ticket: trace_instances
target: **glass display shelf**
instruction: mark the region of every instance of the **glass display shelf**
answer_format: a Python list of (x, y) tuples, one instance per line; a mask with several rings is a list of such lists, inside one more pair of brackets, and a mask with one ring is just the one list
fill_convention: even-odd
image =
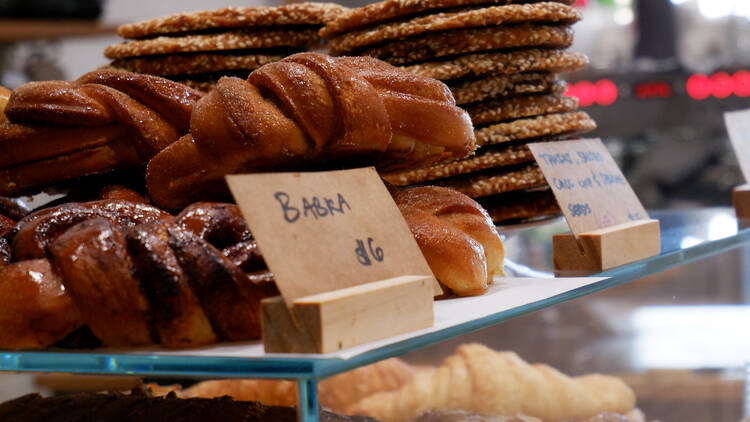
[[(222, 347), (201, 350), (198, 354), (181, 354), (162, 349), (156, 350), (111, 351), (103, 349), (88, 351), (0, 351), (0, 371), (26, 371), (159, 376), (220, 377), (253, 377), (303, 379), (312, 380), (325, 378), (369, 363), (395, 356), (504, 321), (521, 315), (596, 292), (677, 266), (707, 257), (750, 242), (750, 230), (739, 229), (732, 208), (712, 208), (698, 210), (653, 212), (651, 217), (661, 220), (662, 250), (661, 255), (601, 273), (587, 275), (608, 278), (564, 293), (445, 329), (385, 345), (345, 359), (340, 357), (274, 354), (245, 357), (218, 353), (214, 357), (211, 352)], [(567, 231), (567, 227), (561, 218), (531, 227), (513, 228), (504, 231), (506, 248), (508, 252), (506, 268), (510, 275), (536, 277), (582, 276), (582, 274), (556, 274), (552, 271), (551, 234)]]

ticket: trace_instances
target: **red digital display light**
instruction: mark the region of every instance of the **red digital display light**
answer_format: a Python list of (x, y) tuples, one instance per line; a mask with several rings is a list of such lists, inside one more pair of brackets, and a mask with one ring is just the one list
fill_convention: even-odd
[(634, 92), (637, 99), (650, 99), (667, 98), (671, 97), (673, 92), (672, 87), (668, 82), (647, 82), (636, 85)]
[(735, 95), (742, 98), (750, 96), (750, 72), (745, 70), (741, 70), (734, 73), (732, 77), (734, 94)]
[(689, 77), (686, 84), (687, 93), (692, 98), (696, 100), (702, 100), (706, 99), (710, 96), (720, 99), (725, 99), (733, 95), (742, 98), (750, 96), (750, 72), (744, 70), (740, 70), (731, 75), (723, 71), (714, 73), (710, 77), (704, 74), (694, 74)]
[(711, 93), (715, 98), (722, 99), (728, 98), (734, 91), (734, 82), (732, 78), (728, 73), (724, 72), (717, 72), (710, 77), (711, 81), (712, 89)]
[(618, 99), (618, 89), (615, 83), (608, 79), (603, 79), (594, 83), (586, 80), (577, 82), (569, 85), (566, 95), (578, 98), (579, 104), (583, 107), (587, 107), (596, 104), (604, 106), (612, 105)]
[(602, 79), (595, 84), (596, 88), (596, 103), (603, 106), (608, 106), (612, 104), (617, 100), (618, 96), (618, 89), (614, 82), (610, 80), (606, 79)]
[(707, 98), (712, 94), (713, 86), (711, 79), (706, 74), (694, 74), (687, 79), (686, 86), (686, 91), (690, 97), (696, 100), (703, 100)]

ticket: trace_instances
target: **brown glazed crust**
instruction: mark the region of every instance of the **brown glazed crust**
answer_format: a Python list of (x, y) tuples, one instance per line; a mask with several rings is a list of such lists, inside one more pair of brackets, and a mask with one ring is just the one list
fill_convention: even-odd
[(193, 106), (202, 94), (183, 85), (163, 78), (111, 69), (101, 69), (84, 75), (75, 82), (51, 81), (29, 83), (14, 89), (6, 110), (11, 123), (0, 123), (0, 194), (16, 196), (31, 189), (74, 178), (143, 165), (158, 152), (175, 141), (187, 130)]
[(185, 273), (180, 266), (177, 257), (169, 246), (169, 223), (158, 222), (149, 224), (142, 224), (128, 230), (126, 234), (127, 247), (134, 264), (135, 275), (151, 307), (151, 315), (159, 334), (159, 343), (167, 347), (194, 347), (215, 343), (218, 339), (211, 326), (208, 318), (201, 307), (198, 299), (190, 287)]
[(481, 294), (485, 292), (494, 275), (501, 275), (504, 255), (503, 245), (492, 221), (483, 208), (469, 197), (450, 189), (430, 186), (407, 189), (396, 193), (394, 198), (437, 279), (454, 293), (461, 296)]
[(141, 290), (140, 283), (134, 277), (134, 267), (125, 245), (125, 238), (120, 228), (107, 219), (98, 218), (85, 221), (69, 229), (51, 244), (50, 253), (63, 279), (66, 291), (70, 294), (84, 321), (91, 330), (104, 345), (116, 347), (152, 344), (154, 339), (150, 327), (148, 302)]
[(101, 200), (82, 203), (69, 203), (35, 212), (20, 220), (16, 227), (13, 239), (13, 254), (15, 260), (33, 259), (46, 257), (48, 247), (59, 236), (73, 226), (84, 221), (96, 218), (105, 218), (125, 228), (134, 226), (138, 224), (171, 220), (172, 216), (157, 208), (147, 204), (142, 204), (119, 200)]
[(261, 290), (249, 283), (246, 275), (218, 250), (191, 232), (177, 228), (169, 228), (169, 245), (173, 250), (187, 277), (188, 283), (195, 293), (211, 322), (212, 327), (220, 337), (230, 341), (239, 341), (259, 338), (261, 334), (260, 315), (260, 300), (264, 297)]
[(46, 259), (28, 260), (4, 266), (0, 257), (0, 297), (3, 303), (0, 309), (0, 343), (4, 349), (35, 349), (49, 347), (83, 325), (80, 314), (63, 285), (61, 278)]

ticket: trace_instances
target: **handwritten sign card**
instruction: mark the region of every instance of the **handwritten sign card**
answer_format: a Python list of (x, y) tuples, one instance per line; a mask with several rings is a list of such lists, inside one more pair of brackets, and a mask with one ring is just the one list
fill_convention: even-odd
[(725, 113), (724, 116), (731, 143), (734, 149), (746, 182), (750, 182), (750, 109), (746, 110)]
[(257, 241), (268, 267), (274, 274), (277, 284), (287, 305), (300, 298), (362, 284), (407, 275), (433, 275), (408, 226), (384, 184), (372, 167), (352, 170), (302, 173), (273, 173), (227, 176), (227, 182)]
[(641, 203), (606, 148), (598, 138), (584, 140), (562, 141), (529, 144), (529, 147), (533, 154), (553, 192), (572, 231), (575, 236), (595, 230), (629, 222), (649, 218)]

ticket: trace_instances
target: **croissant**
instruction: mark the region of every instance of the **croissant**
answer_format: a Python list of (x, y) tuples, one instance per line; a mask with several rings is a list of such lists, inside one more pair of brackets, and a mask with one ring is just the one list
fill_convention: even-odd
[(156, 204), (165, 208), (178, 209), (195, 200), (226, 190), (222, 177), (230, 173), (270, 170), (309, 168), (323, 164), (334, 165), (374, 164), (382, 168), (395, 168), (462, 157), (474, 150), (475, 142), (471, 121), (466, 112), (457, 107), (449, 89), (440, 82), (406, 72), (372, 58), (335, 58), (315, 53), (299, 53), (255, 70), (246, 81), (238, 78), (222, 78), (213, 90), (198, 102), (191, 116), (190, 133), (160, 152), (148, 163), (146, 176), (149, 193)]
[(366, 398), (349, 408), (347, 413), (370, 416), (384, 422), (408, 422), (429, 410), (460, 409), (481, 414), (494, 415), (513, 415), (520, 414), (536, 417), (546, 422), (561, 421), (577, 417), (590, 417), (602, 412), (626, 413), (634, 407), (636, 399), (633, 392), (621, 379), (595, 374), (571, 378), (546, 365), (530, 365), (511, 352), (497, 352), (478, 344), (467, 344), (459, 347), (454, 355), (447, 358), (434, 372), (417, 374), (409, 384), (394, 392), (379, 393)]
[(261, 298), (279, 295), (269, 272), (248, 275), (218, 248), (236, 249), (239, 242), (250, 246), (254, 241), (234, 204), (196, 204), (175, 217), (147, 204), (108, 199), (83, 203), (70, 203), (42, 210), (24, 217), (2, 239), (7, 247), (0, 268), (0, 291), (10, 292), (0, 296), (0, 321), (19, 328), (6, 330), (0, 335), (0, 348), (44, 348), (56, 343), (85, 325), (104, 344), (110, 346), (130, 346), (160, 343), (168, 347), (193, 347), (212, 343), (220, 339), (238, 341), (260, 337), (259, 307)]
[(468, 412), (461, 410), (447, 410), (443, 411), (429, 411), (423, 414), (412, 422), (541, 422), (539, 419), (523, 415), (509, 416), (488, 416), (468, 413)]
[(74, 82), (55, 81), (31, 82), (16, 88), (10, 96), (5, 111), (10, 123), (0, 123), (0, 194), (13, 195), (27, 189), (86, 175), (141, 165), (189, 130), (189, 121), (193, 106), (202, 94), (183, 85), (162, 78), (109, 69), (101, 69), (84, 75)]
[[(447, 411), (430, 411), (422, 415), (412, 422), (542, 422), (540, 419), (524, 415), (508, 416), (489, 416), (473, 414), (460, 410), (449, 410)], [(611, 412), (604, 412), (589, 418), (575, 418), (564, 422), (645, 422), (640, 413), (634, 410), (625, 415)]]
[(431, 186), (414, 188), (398, 191), (393, 195), (396, 203), (407, 222), (431, 269), (438, 280), (456, 294), (462, 296), (483, 294), (495, 275), (504, 275), (503, 271), (504, 247), (491, 219), (483, 208), (471, 198), (452, 189)]

